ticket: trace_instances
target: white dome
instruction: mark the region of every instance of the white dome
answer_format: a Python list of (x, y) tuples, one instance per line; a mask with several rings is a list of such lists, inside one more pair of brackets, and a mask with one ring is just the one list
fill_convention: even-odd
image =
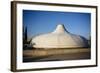
[(65, 28), (64, 25), (59, 24), (56, 29), (55, 31), (54, 29), (54, 31), (50, 33), (44, 34), (39, 35), (32, 38), (31, 44), (33, 44), (33, 47), (38, 48), (73, 48), (84, 47), (88, 47), (88, 41), (84, 38), (81, 36), (69, 33)]

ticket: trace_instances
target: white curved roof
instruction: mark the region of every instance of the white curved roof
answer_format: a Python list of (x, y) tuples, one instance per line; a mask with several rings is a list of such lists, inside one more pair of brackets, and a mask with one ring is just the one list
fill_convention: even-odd
[(67, 31), (64, 26), (64, 25), (59, 24), (55, 30), (53, 32), (45, 34), (42, 34), (35, 37), (33, 37), (31, 42), (33, 45), (33, 47), (38, 48), (70, 48), (83, 47), (87, 47), (88, 45), (88, 43), (86, 39), (78, 35), (72, 34)]

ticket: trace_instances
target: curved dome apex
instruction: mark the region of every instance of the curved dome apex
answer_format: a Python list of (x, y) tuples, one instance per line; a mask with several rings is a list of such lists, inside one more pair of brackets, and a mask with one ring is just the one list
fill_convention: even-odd
[(57, 25), (56, 29), (51, 33), (65, 33), (66, 32), (67, 33), (68, 32), (65, 28), (63, 24), (58, 24), (60, 25)]
[(31, 44), (33, 44), (33, 47), (38, 48), (69, 48), (84, 47), (88, 47), (88, 42), (84, 37), (77, 35), (69, 33), (65, 28), (64, 25), (59, 24), (53, 32), (39, 35), (32, 38)]

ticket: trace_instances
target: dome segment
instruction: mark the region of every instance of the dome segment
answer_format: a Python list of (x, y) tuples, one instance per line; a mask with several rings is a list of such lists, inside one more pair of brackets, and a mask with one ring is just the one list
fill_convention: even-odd
[(56, 30), (53, 31), (53, 32), (45, 34), (42, 34), (35, 37), (33, 37), (31, 42), (33, 45), (33, 47), (38, 48), (69, 48), (84, 47), (88, 47), (88, 41), (84, 38), (78, 35), (76, 35), (72, 34), (67, 31), (66, 30), (64, 26), (65, 25), (61, 25), (61, 24), (57, 26)]
[(55, 28), (54, 32), (51, 33), (65, 33), (66, 32), (67, 33), (68, 32), (65, 28), (63, 24), (59, 24), (58, 26), (57, 24), (56, 30)]

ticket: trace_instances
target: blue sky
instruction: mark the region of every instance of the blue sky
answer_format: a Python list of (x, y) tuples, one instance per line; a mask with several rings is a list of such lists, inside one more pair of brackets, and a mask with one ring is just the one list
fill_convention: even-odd
[(28, 38), (32, 38), (31, 37), (36, 35), (38, 34), (51, 32), (55, 29), (58, 24), (64, 24), (65, 28), (71, 33), (83, 36), (83, 37), (88, 38), (90, 34), (91, 20), (91, 15), (90, 13), (86, 13), (72, 12), (64, 12), (48, 11), (41, 11), (27, 10), (23, 10), (23, 25), (26, 26), (27, 26), (28, 36)]

